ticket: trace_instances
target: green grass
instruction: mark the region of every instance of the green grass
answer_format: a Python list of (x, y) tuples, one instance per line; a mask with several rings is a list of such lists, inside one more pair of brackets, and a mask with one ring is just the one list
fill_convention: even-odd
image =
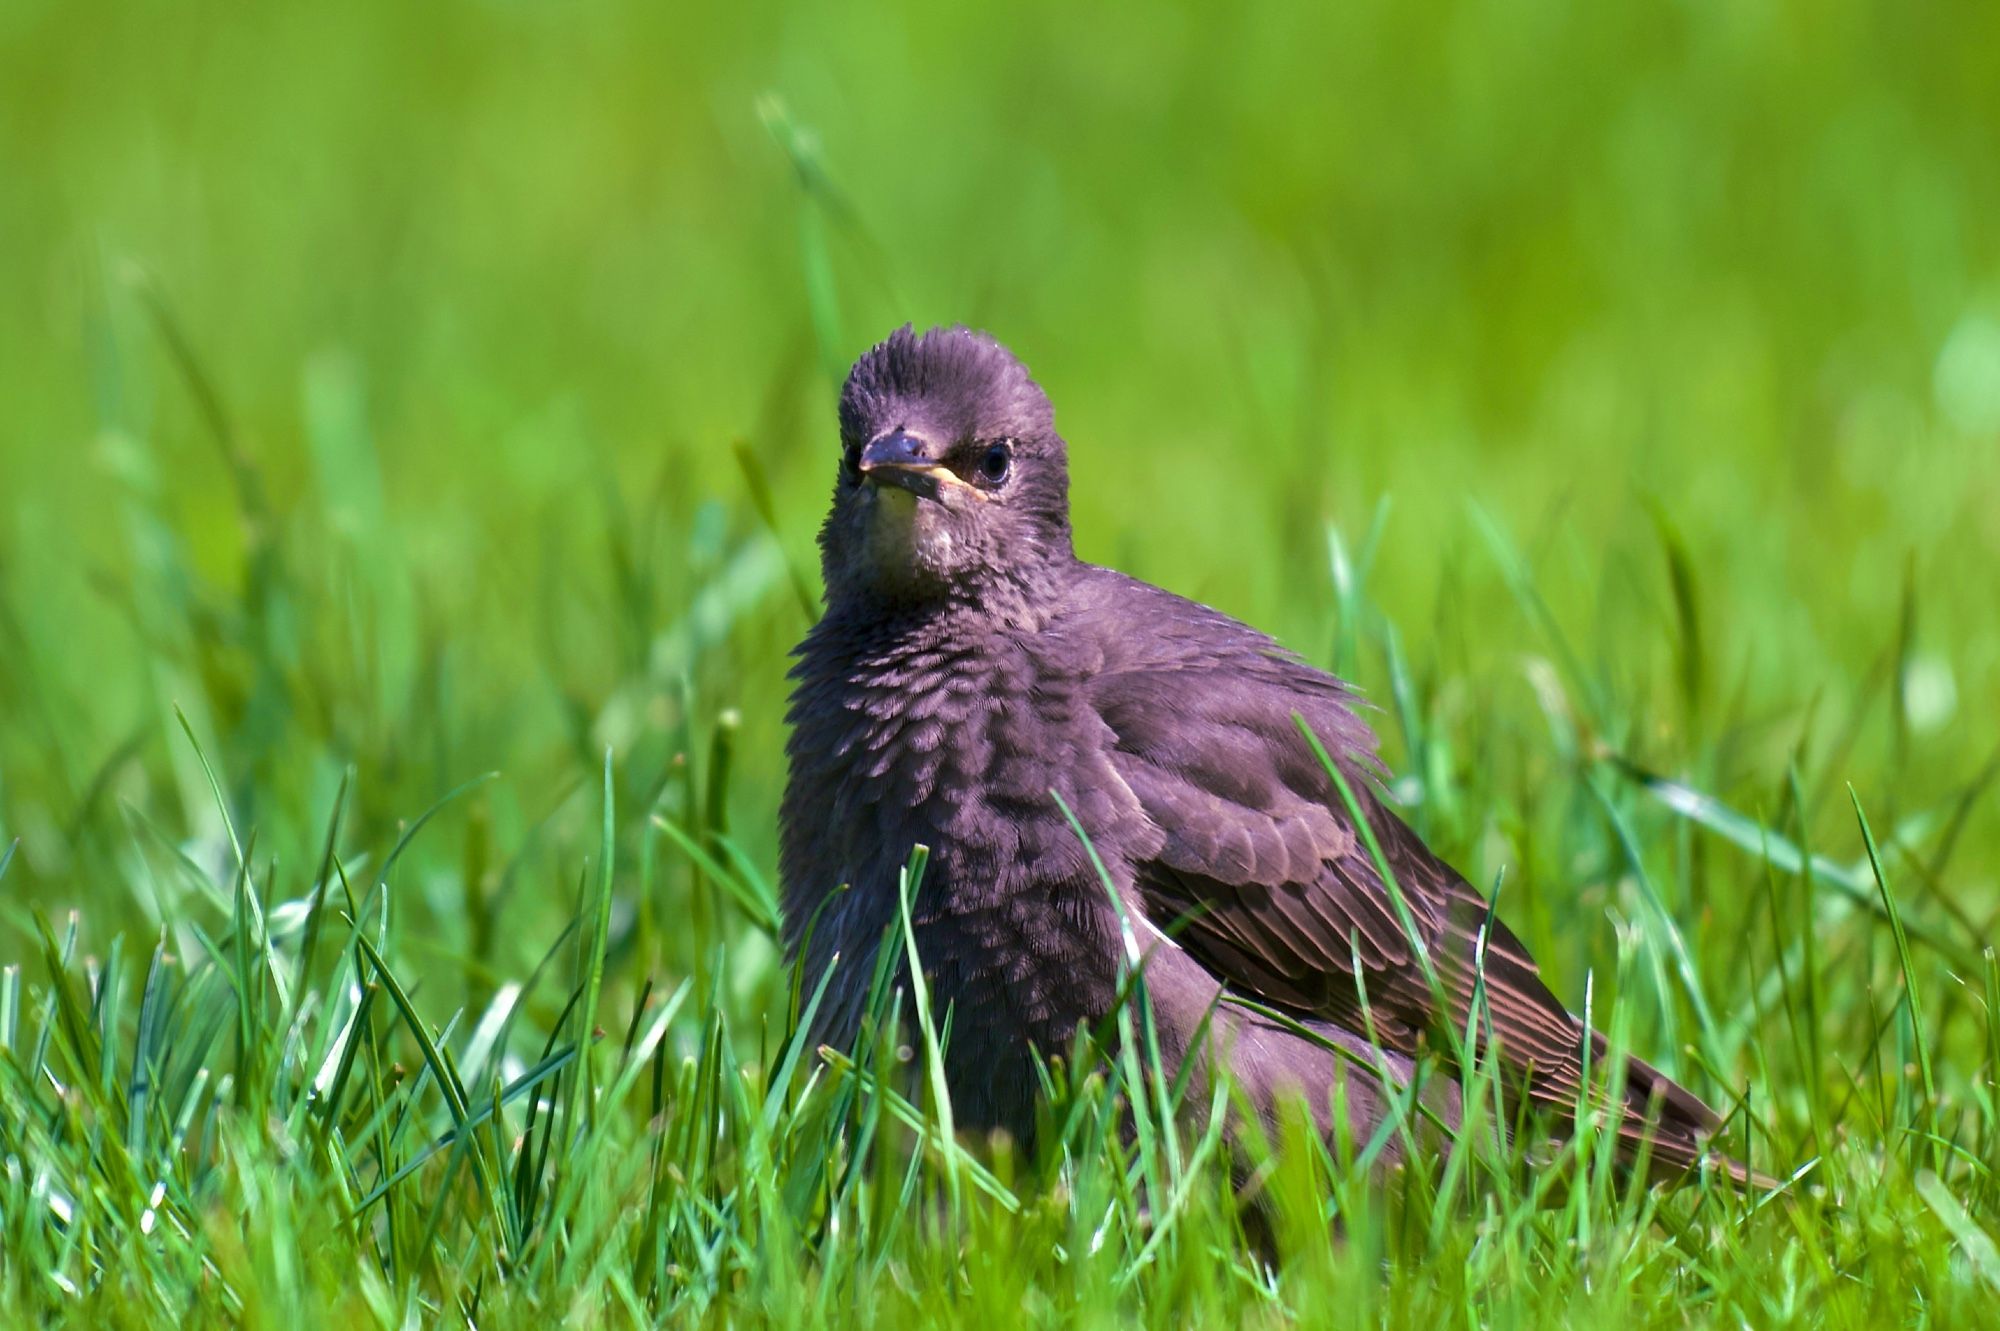
[[(1976, 1324), (2000, 1298), (2000, 824), (1993, 811), (2000, 682), (2000, 266), (2000, 12), (1981, 7), (1339, 6), (1317, 15), (1051, 7), (859, 17), (842, 8), (355, 4), (321, 12), (28, 4), (0, 8), (0, 1076), (0, 1324), (458, 1325), (1213, 1323), (1545, 1326)], [(1218, 1115), (1159, 1077), (1141, 993), (1049, 1081), (1049, 1150), (1033, 1161), (955, 1140), (925, 1063), (951, 1021), (883, 988), (872, 1038), (833, 1060), (788, 1038), (812, 1002), (772, 942), (785, 654), (817, 609), (812, 534), (831, 479), (832, 397), (847, 359), (902, 319), (990, 326), (1037, 369), (1072, 443), (1081, 551), (1255, 621), (1366, 687), (1407, 816), (1496, 900), (1566, 1001), (1731, 1114), (1727, 1146), (1793, 1183), (1772, 1200), (1713, 1184), (1634, 1192), (1592, 1131), (1549, 1160), (1494, 1147), (1491, 1075), (1473, 1068), (1461, 1138), (1386, 1181), (1370, 1168), (1386, 1140), (1248, 1144), (1260, 1200), (1244, 1204)], [(1395, 1134), (1433, 1132), (1414, 1098)]]

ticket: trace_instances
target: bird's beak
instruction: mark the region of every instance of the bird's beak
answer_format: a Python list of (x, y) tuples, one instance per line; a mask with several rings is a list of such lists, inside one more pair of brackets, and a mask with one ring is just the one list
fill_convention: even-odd
[(925, 499), (940, 500), (947, 489), (956, 489), (967, 494), (980, 494), (953, 471), (932, 457), (930, 446), (921, 438), (902, 430), (895, 430), (871, 440), (863, 450), (858, 465), (864, 480), (903, 489)]

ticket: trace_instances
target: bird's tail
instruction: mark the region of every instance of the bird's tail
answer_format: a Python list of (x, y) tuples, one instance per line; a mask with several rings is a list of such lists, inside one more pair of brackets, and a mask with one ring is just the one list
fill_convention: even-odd
[[(1643, 1157), (1650, 1160), (1649, 1175), (1660, 1180), (1689, 1176), (1707, 1168), (1721, 1171), (1739, 1186), (1769, 1191), (1780, 1186), (1779, 1180), (1715, 1149), (1714, 1142), (1724, 1124), (1720, 1115), (1692, 1093), (1639, 1058), (1627, 1056), (1624, 1114), (1618, 1126), (1620, 1156), (1630, 1164)], [(1593, 1043), (1598, 1057), (1608, 1056), (1603, 1036), (1594, 1034)]]

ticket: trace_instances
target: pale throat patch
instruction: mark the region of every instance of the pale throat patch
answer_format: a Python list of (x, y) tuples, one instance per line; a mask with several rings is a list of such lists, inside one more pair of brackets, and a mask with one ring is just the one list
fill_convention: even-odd
[(938, 569), (950, 555), (952, 543), (950, 534), (934, 521), (925, 521), (918, 505), (927, 502), (907, 490), (891, 487), (881, 487), (875, 491), (868, 526), (868, 540), (876, 559), (886, 563)]
[(913, 517), (919, 497), (907, 489), (884, 486), (874, 490), (874, 521), (879, 524), (892, 520), (904, 527), (908, 526)]
[(907, 555), (916, 539), (918, 497), (906, 490), (887, 487), (874, 489), (869, 518), (869, 542), (880, 554)]

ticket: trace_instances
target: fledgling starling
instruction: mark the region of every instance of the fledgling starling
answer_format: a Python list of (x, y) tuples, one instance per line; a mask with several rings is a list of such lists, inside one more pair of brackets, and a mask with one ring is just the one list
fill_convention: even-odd
[[(1188, 1056), (1224, 1058), (1253, 1107), (1268, 1118), (1282, 1095), (1302, 1095), (1327, 1129), (1337, 1076), (1358, 1142), (1389, 1112), (1381, 1084), (1283, 1024), (1217, 999), (1224, 990), (1278, 1010), (1403, 1083), (1423, 1049), (1453, 1049), (1444, 1028), (1464, 1034), (1482, 962), (1492, 1041), (1512, 1099), (1560, 1121), (1577, 1107), (1586, 1044), (1595, 1067), (1606, 1049), (1545, 987), (1528, 952), (1457, 872), (1433, 855), (1376, 795), (1375, 737), (1352, 709), (1350, 688), (1252, 629), (1208, 608), (1074, 556), (1065, 451), (1044, 392), (1000, 343), (960, 327), (915, 334), (905, 326), (858, 359), (839, 399), (841, 457), (830, 511), (819, 534), (828, 608), (797, 650), (781, 860), (787, 947), (804, 955), (807, 993), (839, 954), (812, 1035), (843, 1047), (856, 1032), (885, 928), (899, 917), (898, 871), (919, 842), (931, 853), (911, 914), (936, 1013), (951, 1012), (944, 1076), (960, 1123), (1032, 1137), (1037, 1057), (1057, 1054), (1115, 1004), (1125, 944), (1117, 907), (1055, 797), (1072, 810), (1106, 869), (1138, 938), (1164, 1056), (1172, 1069)], [(1617, 1132), (1628, 1160), (1647, 1137), (1656, 1169), (1684, 1171), (1704, 1161), (1719, 1117), (1692, 1094), (1632, 1058)], [(1428, 974), (1347, 803), (1297, 728), (1295, 714), (1323, 741), (1380, 847), (1431, 965)]]

